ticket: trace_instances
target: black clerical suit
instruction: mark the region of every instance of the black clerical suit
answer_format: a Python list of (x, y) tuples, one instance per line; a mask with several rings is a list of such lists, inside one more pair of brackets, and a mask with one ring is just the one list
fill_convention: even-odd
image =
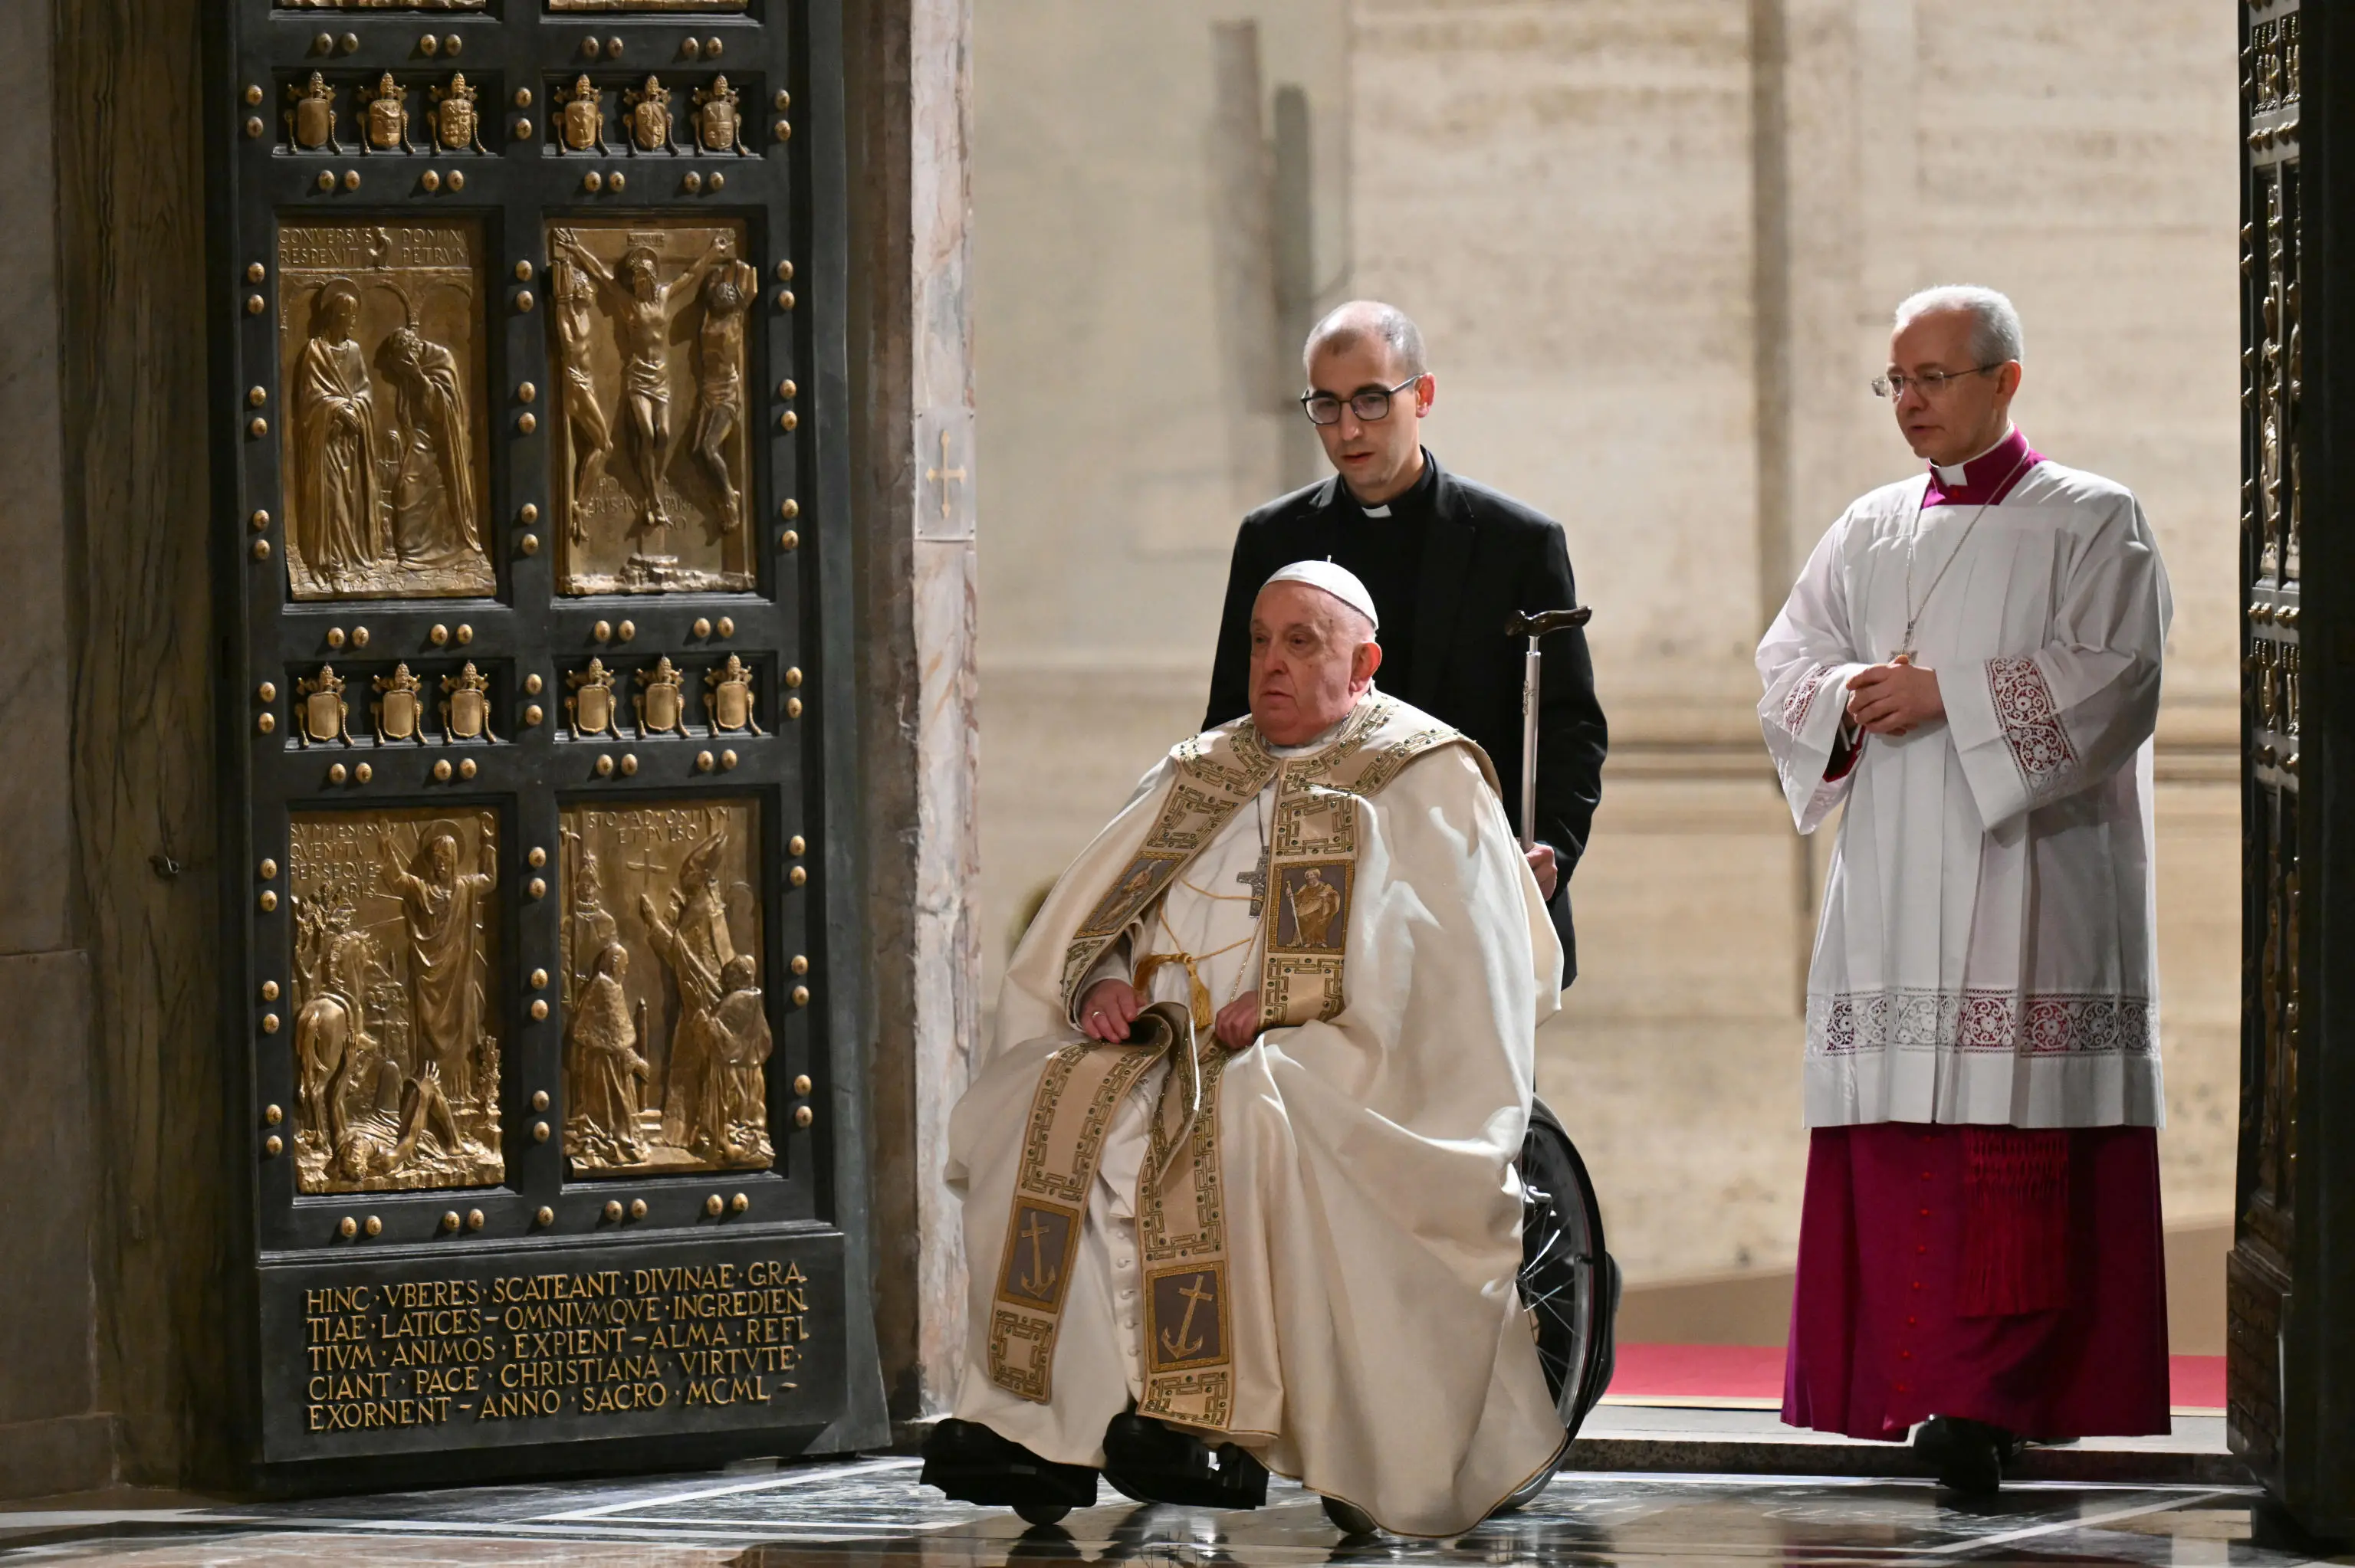
[[(1499, 773), (1507, 815), (1519, 832), (1523, 661), (1527, 640), (1505, 635), (1510, 614), (1567, 608), (1577, 602), (1562, 529), (1545, 515), (1493, 490), (1447, 473), (1426, 449), (1423, 474), (1387, 508), (1363, 508), (1337, 476), (1263, 506), (1242, 520), (1234, 547), (1204, 727), (1222, 724), (1249, 711), (1250, 620), (1256, 594), (1273, 573), (1299, 560), (1329, 558), (1363, 579), (1380, 614), (1383, 662), (1376, 684), (1457, 728), (1483, 747)], [(1596, 808), (1607, 737), (1583, 630), (1571, 628), (1545, 639), (1540, 726), (1536, 838), (1554, 849), (1561, 875), (1548, 910), (1563, 948), (1565, 986), (1578, 972), (1569, 887)]]

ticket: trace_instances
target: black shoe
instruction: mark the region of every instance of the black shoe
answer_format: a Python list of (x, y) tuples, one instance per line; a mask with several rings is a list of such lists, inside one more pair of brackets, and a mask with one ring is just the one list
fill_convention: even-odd
[(1253, 1510), (1264, 1504), (1269, 1472), (1251, 1453), (1230, 1441), (1213, 1448), (1194, 1435), (1128, 1412), (1113, 1417), (1104, 1436), (1104, 1478), (1124, 1494), (1138, 1500), (1223, 1510)]
[(926, 1439), (921, 1481), (943, 1491), (950, 1499), (1014, 1509), (1026, 1521), (1035, 1525), (1053, 1523), (1072, 1509), (1092, 1507), (1097, 1496), (1097, 1472), (1093, 1467), (1048, 1461), (981, 1424), (951, 1418), (939, 1422)]
[(2019, 1438), (2001, 1427), (1966, 1418), (1933, 1415), (1915, 1432), (1913, 1449), (1931, 1466), (1940, 1486), (1966, 1496), (1988, 1496), (1999, 1490), (2004, 1462), (2017, 1456), (2021, 1446)]
[(1331, 1496), (1321, 1496), (1320, 1500), (1328, 1520), (1348, 1539), (1370, 1537), (1379, 1534), (1379, 1527), (1369, 1514), (1353, 1504)]

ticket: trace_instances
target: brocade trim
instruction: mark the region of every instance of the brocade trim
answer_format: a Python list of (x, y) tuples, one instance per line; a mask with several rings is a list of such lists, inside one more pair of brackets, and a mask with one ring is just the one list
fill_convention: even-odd
[(1820, 662), (1813, 663), (1785, 699), (1782, 713), (1783, 727), (1796, 737), (1802, 733), (1814, 700), (1830, 668)]
[(1948, 1050), (1977, 1054), (2003, 1053), (2025, 1056), (2158, 1054), (2158, 1010), (2150, 998), (2115, 994), (1904, 989), (1809, 995), (1807, 1005), (1808, 1054), (1835, 1056), (1885, 1050)]
[(2012, 758), (2031, 789), (2077, 768), (2079, 762), (2059, 717), (2048, 683), (2032, 657), (1990, 659), (1986, 665), (1987, 676), (1997, 720)]

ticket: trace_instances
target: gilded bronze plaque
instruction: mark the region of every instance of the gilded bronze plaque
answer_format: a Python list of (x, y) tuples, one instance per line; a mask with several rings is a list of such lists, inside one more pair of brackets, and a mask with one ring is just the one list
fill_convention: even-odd
[(297, 813), (292, 822), (290, 878), (295, 934), (293, 1045), (296, 1076), (295, 1145), (301, 1191), (311, 1193), (493, 1185), (504, 1179), (499, 1118), (499, 1052), (495, 996), (497, 822), (493, 810), (416, 810)]
[(746, 8), (746, 0), (547, 0), (547, 9), (553, 13), (742, 13)]
[(745, 422), (745, 320), (759, 290), (757, 273), (743, 259), (741, 222), (668, 227), (613, 220), (550, 225), (549, 231), (550, 344), (558, 373), (561, 438), (554, 444), (552, 490), (565, 520), (559, 532), (559, 588), (570, 594), (752, 588), (755, 585), (752, 535), (744, 524), (750, 455)]
[(486, 541), (487, 437), (483, 422), (483, 281), (479, 227), (469, 220), (288, 224), (279, 230), (280, 375), (288, 409), (282, 422), (288, 575), (296, 599), (484, 595), (496, 588)]
[(632, 1175), (657, 1171), (767, 1168), (774, 1159), (766, 1121), (765, 1065), (773, 1045), (761, 980), (762, 933), (755, 811), (744, 801), (627, 808), (572, 807), (563, 810), (565, 911), (561, 938), (565, 1009), (566, 1152), (574, 1175)]

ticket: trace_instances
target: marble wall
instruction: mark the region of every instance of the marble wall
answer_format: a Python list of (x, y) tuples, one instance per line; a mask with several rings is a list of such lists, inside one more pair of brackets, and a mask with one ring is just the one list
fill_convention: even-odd
[(2011, 291), (2026, 317), (2030, 370), (2018, 417), (2042, 450), (2135, 487), (2166, 548), (2179, 601), (2159, 754), (2161, 956), (2171, 1128), (2161, 1142), (2170, 1219), (2211, 1223), (2230, 1208), (2238, 1022), (2232, 549), (2236, 502), (2233, 40), (2230, 8), (2188, 0), (2122, 7), (2083, 0), (1384, 0), (1140, 12), (1046, 0), (1002, 0), (977, 17), (975, 311), (986, 526), (980, 561), (982, 948), (992, 984), (1027, 907), (1159, 752), (1197, 721), (1233, 522), (1290, 475), (1235, 465), (1214, 319), (1219, 25), (1256, 18), (1263, 90), (1302, 83), (1317, 129), (1312, 196), (1322, 297), (1390, 297), (1423, 325), (1441, 389), (1428, 440), (1453, 464), (1550, 510), (1567, 528), (1614, 741), (1593, 848), (1578, 875), (1582, 978), (1542, 1042), (1540, 1081), (1595, 1166), (1616, 1251), (1637, 1284), (1788, 1266), (1806, 1143), (1796, 1116), (1801, 992), (1827, 835), (1795, 837), (1757, 743), (1751, 650), (1806, 552), (1850, 496), (1913, 467), (1867, 381), (1882, 364), (1890, 307), (1916, 286), (1978, 280)]
[(967, 1049), (977, 1030), (974, 683), (975, 535), (972, 349), (968, 302), (971, 14), (967, 0), (890, 0), (851, 10), (847, 41), (851, 130), (851, 481), (859, 600), (861, 828), (868, 869), (864, 917), (872, 1027), (868, 1106), (879, 1349), (891, 1414), (903, 1420), (938, 1412), (953, 1394), (963, 1343), (963, 1257), (953, 1206), (942, 1183), (947, 1113), (964, 1080)]

